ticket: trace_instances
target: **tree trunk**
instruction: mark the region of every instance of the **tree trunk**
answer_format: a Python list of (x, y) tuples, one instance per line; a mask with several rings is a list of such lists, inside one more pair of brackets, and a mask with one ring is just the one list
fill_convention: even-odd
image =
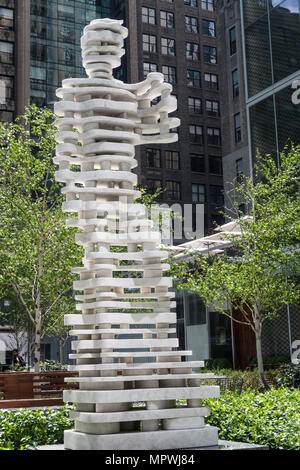
[(60, 360), (59, 358), (61, 364), (63, 364), (64, 356), (63, 352), (64, 346), (64, 342), (62, 336), (60, 336), (59, 339), (59, 356)]
[(40, 358), (41, 354), (40, 353), (41, 333), (41, 316), (40, 311), (36, 312), (36, 326), (35, 333), (34, 354), (34, 371), (36, 372), (40, 372)]
[(269, 387), (265, 379), (264, 370), (263, 358), (262, 353), (262, 340), (261, 342), (262, 325), (257, 321), (255, 321), (255, 328), (256, 346), (257, 358), (258, 370), (259, 380), (262, 386), (267, 390)]

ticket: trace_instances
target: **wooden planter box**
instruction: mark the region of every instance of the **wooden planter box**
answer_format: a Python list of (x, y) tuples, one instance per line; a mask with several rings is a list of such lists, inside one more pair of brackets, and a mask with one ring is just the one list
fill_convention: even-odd
[(0, 373), (0, 390), (4, 395), (4, 400), (0, 400), (0, 408), (14, 408), (34, 406), (63, 405), (63, 389), (77, 388), (77, 384), (68, 384), (64, 382), (65, 377), (74, 376), (77, 374), (64, 371), (52, 371), (50, 372), (42, 372), (38, 373), (26, 372), (22, 372)]

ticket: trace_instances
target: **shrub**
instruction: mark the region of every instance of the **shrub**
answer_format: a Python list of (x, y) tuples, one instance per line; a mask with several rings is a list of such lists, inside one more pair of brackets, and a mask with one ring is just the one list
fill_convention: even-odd
[(11, 450), (20, 450), (33, 449), (40, 445), (55, 444), (63, 443), (63, 434), (64, 430), (72, 428), (73, 424), (69, 417), (69, 411), (70, 407), (65, 406), (58, 409), (41, 409), (37, 410), (21, 409), (16, 411), (0, 412), (0, 447)]
[(219, 428), (219, 438), (227, 440), (268, 445), (270, 449), (300, 450), (299, 419), (300, 421), (300, 390), (284, 388), (275, 389), (274, 388), (264, 393), (260, 393), (250, 390), (239, 395), (231, 392), (227, 392), (218, 399), (205, 400), (204, 404), (210, 407), (211, 413), (206, 422)]
[[(280, 365), (281, 364), (289, 363), (290, 361), (290, 357), (286, 356), (271, 356), (269, 357), (265, 357), (263, 358), (263, 362), (265, 366), (273, 366), (275, 367)], [(250, 365), (255, 366), (257, 366), (257, 359), (255, 358), (250, 361)]]
[(227, 369), (231, 369), (232, 367), (232, 365), (230, 361), (226, 358), (218, 358), (216, 359), (211, 359), (205, 360), (205, 368), (209, 370)]
[[(208, 372), (212, 372), (218, 376), (226, 376), (227, 379), (225, 381), (221, 380), (213, 381), (207, 381), (208, 384), (218, 384), (221, 388), (221, 392), (225, 389), (232, 391), (237, 390), (245, 391), (250, 388), (254, 390), (261, 391), (263, 390), (261, 383), (260, 383), (257, 369), (244, 371), (228, 369), (220, 369), (212, 371), (208, 369), (200, 369), (197, 371), (201, 373)], [(265, 375), (266, 381), (270, 387), (272, 386), (274, 387), (278, 385), (277, 381), (279, 370), (277, 369), (273, 369), (265, 371)]]
[(44, 362), (40, 362), (41, 371), (54, 371), (67, 370), (67, 365), (61, 364), (60, 362), (53, 360), (45, 360)]
[(282, 365), (279, 370), (279, 375), (277, 380), (278, 384), (278, 385), (287, 387), (292, 388), (299, 388), (300, 386), (300, 365), (288, 364), (284, 365)]

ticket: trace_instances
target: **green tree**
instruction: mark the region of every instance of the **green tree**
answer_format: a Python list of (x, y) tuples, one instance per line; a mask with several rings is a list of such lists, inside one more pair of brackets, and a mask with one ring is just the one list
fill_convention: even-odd
[[(271, 157), (258, 155), (253, 180), (245, 177), (234, 190), (233, 203), (234, 220), (239, 226), (239, 233), (224, 234), (225, 241), (230, 242), (231, 248), (220, 254), (200, 255), (194, 252), (186, 254), (187, 258), (180, 262), (172, 260), (172, 272), (178, 280), (178, 288), (187, 289), (199, 295), (221, 313), (229, 316), (234, 320), (248, 325), (255, 333), (259, 376), (262, 384), (267, 387), (265, 379), (262, 352), (262, 332), (265, 321), (276, 317), (279, 308), (284, 304), (292, 303), (299, 298), (299, 287), (296, 279), (299, 274), (299, 221), (300, 203), (299, 199), (300, 147), (292, 147), (281, 154), (281, 165), (279, 169)], [(246, 217), (238, 208), (242, 200), (248, 208), (250, 217)], [(236, 311), (242, 312), (242, 320), (237, 320)], [(233, 307), (228, 311), (228, 304)]]
[(0, 202), (1, 206), (0, 219), (0, 282), (2, 293), (8, 295), (11, 290), (15, 292), (23, 308), (23, 312), (32, 323), (34, 331), (34, 367), (37, 372), (40, 366), (40, 342), (44, 327), (50, 318), (55, 319), (54, 311), (59, 311), (59, 304), (64, 301), (64, 296), (72, 290), (72, 283), (74, 276), (71, 272), (71, 267), (79, 264), (81, 257), (81, 250), (75, 243), (74, 229), (67, 228), (65, 224), (66, 216), (62, 211), (63, 198), (60, 191), (60, 185), (55, 182), (55, 168), (53, 157), (56, 145), (56, 129), (54, 123), (55, 116), (48, 110), (32, 106), (26, 110), (25, 115), (17, 119), (15, 123), (0, 123)]

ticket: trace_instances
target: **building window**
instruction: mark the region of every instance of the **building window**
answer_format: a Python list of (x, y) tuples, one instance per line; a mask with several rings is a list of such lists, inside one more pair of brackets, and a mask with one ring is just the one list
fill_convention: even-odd
[(168, 3), (174, 3), (174, 0), (162, 0)]
[(185, 17), (185, 31), (189, 33), (198, 33), (199, 31), (198, 23), (198, 19), (194, 17), (186, 16)]
[(213, 145), (217, 146), (221, 145), (221, 136), (220, 129), (218, 128), (207, 128), (207, 141), (208, 145)]
[(181, 169), (180, 168), (180, 163), (179, 152), (173, 151), (166, 151), (165, 156), (166, 165), (166, 169), (177, 170)]
[(239, 78), (238, 71), (237, 69), (232, 72), (232, 80), (233, 94), (233, 98), (238, 98), (239, 96)]
[(1, 74), (0, 79), (0, 105), (5, 105), (14, 98), (14, 81), (13, 77), (3, 76)]
[(174, 84), (176, 84), (177, 80), (176, 67), (168, 66), (162, 66), (162, 72), (166, 81), (169, 83)]
[(14, 47), (13, 43), (6, 42), (0, 41), (0, 62), (6, 64), (13, 64), (14, 62)]
[(146, 78), (149, 73), (153, 72), (157, 72), (158, 69), (157, 64), (153, 63), (145, 62), (143, 64), (144, 78)]
[(203, 47), (204, 55), (204, 61), (205, 63), (216, 64), (217, 62), (217, 49), (216, 47), (204, 45)]
[(222, 167), (222, 157), (214, 156), (209, 156), (209, 171), (211, 174), (218, 175), (222, 175), (223, 172)]
[(161, 53), (164, 55), (174, 56), (176, 55), (175, 48), (175, 41), (174, 39), (166, 38), (161, 38)]
[(198, 98), (190, 97), (188, 99), (188, 109), (190, 113), (202, 114), (202, 100)]
[(72, 6), (62, 5), (58, 4), (57, 16), (59, 20), (66, 21), (71, 21), (73, 22), (75, 18), (74, 17), (74, 6)]
[(203, 19), (202, 22), (202, 34), (210, 37), (216, 37), (216, 25), (214, 21)]
[(155, 194), (155, 192), (161, 188), (162, 188), (162, 181), (160, 180), (152, 179), (148, 179), (146, 183), (147, 191), (151, 194)]
[[(69, 23), (63, 23), (58, 30), (58, 40), (64, 42), (68, 42), (73, 43), (75, 40), (75, 32), (74, 25), (73, 25)], [(44, 32), (45, 36), (43, 37), (46, 37), (46, 28)]]
[(241, 181), (242, 177), (244, 174), (243, 163), (243, 159), (241, 158), (239, 159), (237, 159), (235, 163), (236, 177), (237, 181)]
[(230, 42), (230, 55), (234, 55), (237, 51), (236, 31), (236, 27), (234, 27), (229, 30)]
[(203, 144), (203, 127), (201, 126), (194, 125), (190, 125), (189, 128), (190, 141), (193, 143), (196, 143)]
[(143, 34), (143, 51), (149, 53), (156, 53), (157, 51), (156, 36), (145, 34)]
[(174, 27), (174, 15), (172, 12), (164, 11), (160, 11), (160, 24), (161, 26), (169, 29), (173, 29)]
[(11, 9), (4, 8), (0, 8), (0, 29), (11, 30), (13, 30), (14, 24), (14, 11)]
[(199, 44), (188, 42), (186, 44), (186, 57), (187, 59), (196, 61), (200, 60), (200, 55)]
[(30, 67), (30, 78), (32, 81), (33, 82), (37, 82), (46, 81), (47, 77), (47, 73), (45, 68), (34, 67)]
[(43, 362), (46, 360), (50, 360), (51, 356), (51, 344), (47, 343), (41, 343), (40, 348), (41, 361)]
[(194, 7), (198, 7), (198, 0), (184, 0), (184, 4), (188, 6)]
[(155, 25), (156, 23), (155, 13), (155, 9), (150, 8), (146, 7), (142, 7), (142, 21), (143, 23)]
[(192, 172), (203, 173), (205, 172), (205, 159), (203, 155), (196, 155), (192, 154), (191, 157), (191, 170)]
[(157, 169), (161, 168), (161, 155), (160, 150), (156, 149), (146, 149), (146, 159), (147, 167), (150, 168), (157, 168)]
[(221, 186), (211, 185), (210, 188), (210, 203), (218, 205), (223, 205), (224, 201), (223, 187)]
[(215, 0), (201, 0), (201, 7), (203, 10), (214, 11), (215, 9)]
[(235, 138), (235, 142), (237, 143), (241, 142), (241, 122), (240, 113), (238, 113), (234, 116), (234, 120)]
[(206, 73), (205, 74), (205, 87), (208, 89), (214, 90), (218, 90), (218, 77), (216, 74)]
[(217, 101), (210, 100), (206, 100), (206, 114), (211, 117), (218, 117), (220, 114), (219, 106), (219, 102)]
[(191, 70), (187, 70), (187, 85), (191, 87), (201, 88), (201, 75), (199, 71)]
[(192, 184), (192, 201), (195, 203), (199, 203), (204, 204), (206, 201), (206, 194), (205, 185), (201, 184)]
[(180, 200), (181, 198), (181, 185), (179, 182), (173, 181), (166, 181), (167, 195), (168, 199), (175, 200)]

